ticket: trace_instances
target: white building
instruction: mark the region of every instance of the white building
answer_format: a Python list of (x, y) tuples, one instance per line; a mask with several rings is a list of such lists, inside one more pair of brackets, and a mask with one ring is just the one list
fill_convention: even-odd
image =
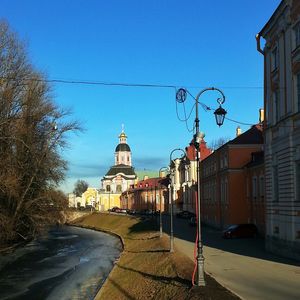
[[(265, 98), (264, 102), (265, 110), (265, 189), (266, 205), (266, 248), (273, 252), (300, 260), (300, 0), (283, 0), (257, 37), (257, 48), (264, 56), (265, 81), (264, 86)], [(265, 40), (265, 45), (262, 51), (260, 42), (262, 36)]]
[(123, 129), (119, 137), (119, 143), (115, 150), (115, 165), (111, 167), (102, 180), (102, 187), (106, 192), (113, 193), (118, 193), (120, 194), (128, 189), (132, 185), (136, 182), (137, 176), (132, 165), (131, 150), (127, 142), (127, 137)]

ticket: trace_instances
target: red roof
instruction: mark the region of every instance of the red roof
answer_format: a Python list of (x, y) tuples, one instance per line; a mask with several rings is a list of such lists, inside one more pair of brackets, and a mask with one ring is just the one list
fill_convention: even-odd
[(158, 177), (156, 178), (150, 178), (143, 180), (140, 181), (136, 184), (135, 189), (148, 189), (157, 188), (163, 185), (167, 186), (168, 184), (168, 178), (164, 177)]
[[(196, 155), (197, 155), (195, 146), (194, 145), (193, 141), (192, 139), (189, 146), (185, 148), (187, 156), (187, 157), (190, 161), (195, 160), (196, 160)], [(200, 160), (202, 160), (206, 158), (207, 156), (211, 154), (211, 149), (207, 148), (205, 140), (202, 140), (201, 144), (200, 145)]]

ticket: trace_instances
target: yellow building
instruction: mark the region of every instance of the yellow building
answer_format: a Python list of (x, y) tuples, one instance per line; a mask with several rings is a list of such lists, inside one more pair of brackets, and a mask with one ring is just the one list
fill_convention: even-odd
[(131, 151), (130, 147), (127, 143), (127, 137), (124, 131), (124, 128), (122, 128), (122, 132), (119, 136), (119, 143), (115, 150), (115, 163), (108, 171), (102, 179), (102, 190), (99, 191), (99, 211), (107, 210), (115, 206), (120, 207), (120, 197), (122, 193), (127, 190), (130, 186), (134, 185), (137, 179), (137, 176), (132, 166)]
[(83, 202), (85, 207), (96, 207), (96, 205), (99, 201), (98, 202), (99, 197), (98, 194), (98, 190), (95, 188), (88, 187), (88, 188), (82, 195), (82, 202)]
[(99, 193), (99, 202), (97, 208), (100, 211), (106, 211), (116, 206), (116, 207), (120, 207), (120, 195), (122, 194), (116, 193), (107, 193), (102, 191), (102, 192)]

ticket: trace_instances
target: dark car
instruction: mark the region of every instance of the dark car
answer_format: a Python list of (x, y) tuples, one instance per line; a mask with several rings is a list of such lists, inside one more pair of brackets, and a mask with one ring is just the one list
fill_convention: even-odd
[(114, 212), (120, 212), (120, 208), (115, 206), (116, 207), (114, 207), (109, 211)]
[(229, 226), (226, 230), (223, 231), (223, 237), (226, 238), (241, 238), (256, 237), (257, 235), (257, 227), (253, 224), (237, 224)]
[(189, 219), (194, 216), (195, 216), (195, 214), (188, 211), (182, 211), (176, 214), (177, 219), (178, 218)]

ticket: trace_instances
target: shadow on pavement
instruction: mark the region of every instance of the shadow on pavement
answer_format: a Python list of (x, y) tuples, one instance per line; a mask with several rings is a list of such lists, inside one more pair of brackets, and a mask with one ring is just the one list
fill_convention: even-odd
[[(242, 255), (270, 261), (280, 263), (292, 265), (296, 266), (300, 266), (300, 262), (294, 260), (281, 257), (275, 255), (266, 251), (263, 238), (254, 238), (232, 239), (222, 239), (222, 231), (206, 226), (202, 226), (202, 234), (203, 244), (206, 246), (224, 251)], [(196, 227), (192, 227), (188, 225), (188, 220), (184, 219), (179, 219), (175, 217), (173, 218), (174, 226), (174, 237), (191, 242), (195, 243), (196, 231)], [(170, 230), (170, 216), (164, 216), (163, 221), (163, 231), (169, 234)], [(158, 230), (158, 227), (156, 223), (156, 230)]]

